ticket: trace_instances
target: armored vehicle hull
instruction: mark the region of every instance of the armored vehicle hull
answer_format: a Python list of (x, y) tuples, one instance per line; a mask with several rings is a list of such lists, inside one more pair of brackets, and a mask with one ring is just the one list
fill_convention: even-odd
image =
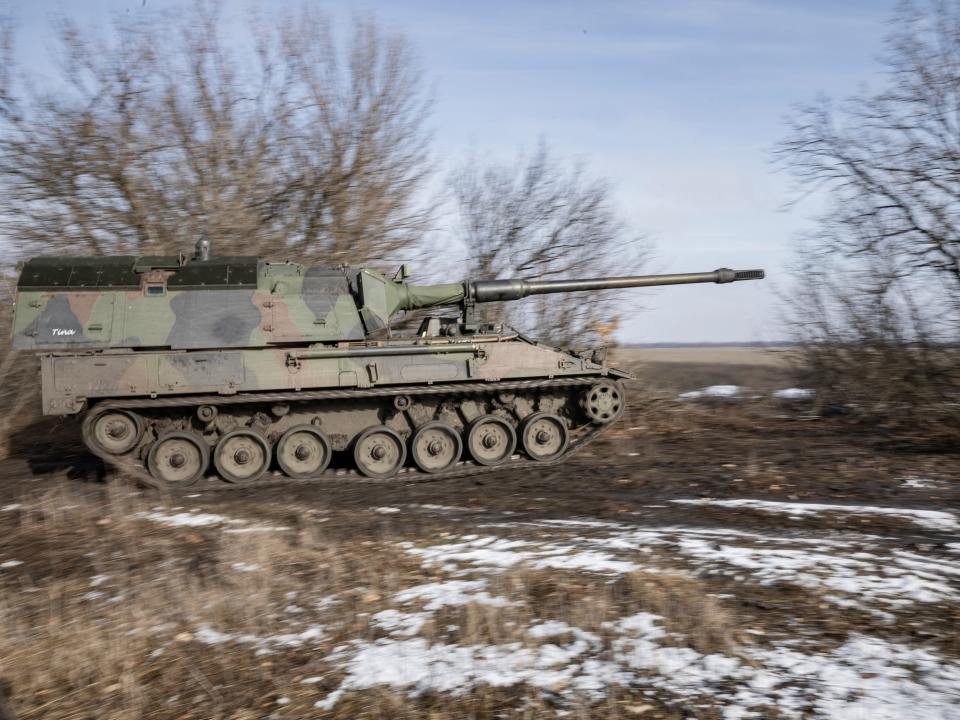
[[(272, 471), (301, 480), (348, 472), (375, 478), (474, 474), (508, 466), (560, 462), (620, 416), (626, 403), (621, 380), (630, 375), (607, 366), (604, 352), (574, 353), (535, 342), (506, 327), (475, 320), (474, 303), (516, 299), (533, 294), (651, 285), (759, 279), (763, 271), (720, 271), (699, 274), (552, 282), (498, 280), (419, 286), (406, 283), (404, 271), (392, 280), (371, 270), (325, 269), (235, 257), (211, 259), (200, 255), (194, 258), (33, 259), (20, 274), (13, 347), (40, 352), (43, 413), (81, 416), (84, 441), (90, 450), (110, 464), (146, 473), (158, 484), (191, 484), (209, 476), (236, 483), (253, 483)], [(416, 336), (394, 337), (388, 326), (398, 311), (460, 304), (460, 317), (427, 317)]]

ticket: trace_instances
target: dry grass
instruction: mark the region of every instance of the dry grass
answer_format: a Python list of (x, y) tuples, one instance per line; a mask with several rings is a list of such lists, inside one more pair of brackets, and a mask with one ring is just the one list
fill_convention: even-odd
[[(384, 634), (369, 622), (372, 614), (398, 605), (391, 598), (405, 587), (440, 580), (392, 544), (370, 541), (336, 542), (315, 515), (305, 514), (291, 529), (227, 534), (222, 527), (168, 527), (141, 517), (151, 511), (144, 497), (120, 486), (101, 491), (65, 486), (56, 491), (25, 499), (19, 509), (0, 514), (5, 540), (2, 558), (19, 558), (24, 564), (0, 573), (0, 678), (11, 682), (18, 718), (235, 718), (316, 716), (313, 703), (335, 688), (341, 676), (325, 660), (334, 647), (349, 640), (374, 640)], [(634, 573), (613, 582), (605, 576), (521, 568), (493, 577), (489, 591), (512, 602), (502, 607), (474, 603), (441, 609), (421, 633), (432, 642), (471, 645), (538, 642), (525, 637), (524, 630), (540, 620), (555, 619), (600, 635), (610, 634), (604, 624), (640, 609), (662, 614), (669, 629), (687, 635), (699, 651), (732, 650), (735, 624), (695, 579)], [(540, 693), (523, 688), (481, 689), (466, 696), (427, 695), (412, 700), (399, 692), (376, 689), (346, 696), (331, 717), (531, 718), (554, 714)], [(630, 717), (630, 693), (612, 691), (606, 701), (574, 709), (573, 717)], [(324, 635), (288, 648), (275, 639), (322, 626)], [(233, 635), (233, 640), (211, 643), (209, 631)], [(302, 684), (307, 676), (324, 676), (318, 684)], [(336, 598), (335, 606), (316, 603), (324, 598)], [(675, 717), (662, 707), (654, 717)]]

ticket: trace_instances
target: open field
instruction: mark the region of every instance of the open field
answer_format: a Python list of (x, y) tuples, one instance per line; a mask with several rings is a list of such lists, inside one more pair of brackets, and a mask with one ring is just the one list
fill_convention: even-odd
[[(960, 718), (960, 448), (815, 418), (806, 401), (775, 398), (791, 382), (786, 370), (759, 350), (721, 363), (712, 347), (684, 361), (643, 350), (620, 351), (640, 375), (629, 414), (606, 436), (565, 466), (430, 483), (337, 481), (179, 491), (166, 497), (101, 476), (97, 464), (76, 447), (68, 426), (44, 426), (19, 434), (18, 455), (3, 462), (0, 492), (0, 678), (12, 684), (11, 706), (19, 718), (645, 718), (723, 720), (746, 718)], [(734, 396), (703, 393), (681, 402), (676, 395), (710, 385), (738, 386)]]
[(775, 347), (712, 346), (703, 347), (657, 347), (641, 348), (635, 347), (616, 349), (614, 353), (618, 359), (626, 364), (649, 363), (665, 363), (729, 365), (785, 367), (786, 359), (791, 350), (790, 346)]

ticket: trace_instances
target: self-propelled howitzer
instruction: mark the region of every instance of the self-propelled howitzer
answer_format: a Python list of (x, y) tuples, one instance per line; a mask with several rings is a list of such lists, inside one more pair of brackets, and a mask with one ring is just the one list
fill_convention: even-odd
[[(160, 484), (190, 484), (212, 473), (229, 482), (254, 482), (274, 467), (291, 478), (318, 478), (336, 470), (376, 477), (471, 474), (498, 467), (560, 461), (616, 419), (624, 408), (623, 372), (608, 366), (603, 351), (573, 352), (538, 343), (501, 324), (479, 321), (473, 309), (477, 303), (518, 300), (532, 295), (663, 285), (762, 279), (760, 270), (569, 280), (481, 280), (435, 285), (409, 284), (406, 266), (391, 278), (368, 268), (324, 268), (238, 256), (210, 257), (205, 246), (196, 255), (95, 258), (39, 257), (26, 262), (20, 274), (13, 334), (13, 349), (39, 351), (44, 414), (82, 416), (83, 438), (90, 450), (109, 463), (144, 468)], [(390, 323), (401, 311), (459, 305), (458, 315), (426, 317), (414, 335), (392, 333)]]

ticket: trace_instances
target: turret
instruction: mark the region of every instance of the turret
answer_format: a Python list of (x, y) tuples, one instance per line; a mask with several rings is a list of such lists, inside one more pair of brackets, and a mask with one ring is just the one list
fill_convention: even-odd
[(267, 261), (251, 256), (212, 256), (209, 242), (201, 238), (194, 256), (38, 257), (25, 262), (20, 275), (13, 333), (13, 349), (42, 351), (128, 349), (218, 350), (225, 349), (377, 341), (385, 339), (391, 322), (399, 312), (459, 304), (461, 317), (438, 319), (435, 323), (445, 335), (484, 333), (493, 328), (474, 320), (473, 310), (476, 303), (517, 300), (533, 295), (696, 283), (723, 283), (764, 278), (764, 271), (719, 269), (714, 272), (572, 280), (491, 279), (427, 285), (409, 283), (406, 265), (392, 277), (370, 269), (328, 268)]

